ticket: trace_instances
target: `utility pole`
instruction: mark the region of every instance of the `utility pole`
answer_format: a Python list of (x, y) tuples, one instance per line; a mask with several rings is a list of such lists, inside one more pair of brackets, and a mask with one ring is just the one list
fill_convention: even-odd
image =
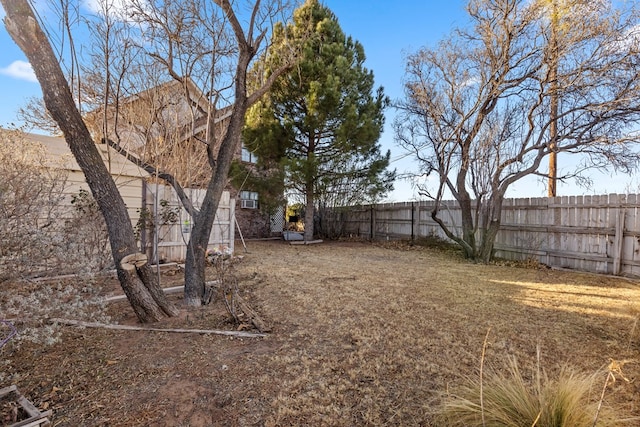
[(558, 12), (557, 0), (552, 0), (551, 7), (551, 24), (550, 47), (550, 68), (549, 72), (550, 84), (550, 114), (549, 137), (549, 152), (548, 189), (548, 197), (555, 197), (557, 194), (557, 148), (558, 126), (558, 69), (559, 65), (558, 36), (559, 15)]

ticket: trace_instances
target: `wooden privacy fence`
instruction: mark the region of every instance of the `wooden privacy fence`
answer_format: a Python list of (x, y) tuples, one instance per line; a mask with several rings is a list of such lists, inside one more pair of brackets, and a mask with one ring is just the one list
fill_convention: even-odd
[[(550, 266), (617, 275), (640, 276), (640, 196), (636, 194), (621, 195), (612, 194), (599, 196), (580, 196), (544, 198), (505, 199), (501, 220), (501, 228), (495, 243), (496, 257), (517, 260), (533, 259)], [(371, 205), (334, 212), (334, 220), (341, 221), (344, 234), (357, 235), (374, 239), (412, 239), (430, 236), (447, 237), (431, 217), (433, 201), (421, 201)], [(446, 201), (441, 208), (440, 216), (451, 230), (459, 234), (461, 221), (460, 209), (454, 201)]]
[[(147, 227), (144, 234), (143, 244), (150, 259), (155, 260), (156, 256), (154, 249), (157, 244), (157, 258), (166, 262), (185, 261), (187, 252), (187, 244), (191, 235), (192, 221), (190, 216), (182, 206), (175, 192), (170, 186), (151, 184), (147, 184), (144, 199), (147, 211), (154, 218), (158, 221), (157, 235), (155, 227)], [(227, 251), (233, 254), (235, 235), (235, 200), (231, 199), (228, 191), (224, 191), (218, 207), (210, 236), (208, 248), (212, 250)], [(184, 189), (196, 208), (200, 208), (206, 190), (202, 189)]]

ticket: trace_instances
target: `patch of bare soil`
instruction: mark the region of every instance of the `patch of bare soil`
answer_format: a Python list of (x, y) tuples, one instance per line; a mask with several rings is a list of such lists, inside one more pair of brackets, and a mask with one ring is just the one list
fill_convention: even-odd
[[(489, 330), (485, 363), (504, 367), (510, 355), (516, 356), (523, 372), (533, 372), (539, 347), (541, 365), (551, 376), (566, 364), (588, 373), (598, 373), (601, 383), (594, 385), (594, 399), (598, 399), (607, 375), (606, 367), (612, 359), (626, 364), (607, 389), (604, 405), (614, 407), (621, 418), (640, 416), (640, 332), (637, 324), (640, 313), (640, 286), (633, 281), (596, 275), (511, 266), (473, 264), (443, 252), (397, 244), (384, 246), (347, 241), (297, 247), (273, 241), (249, 243), (249, 252), (236, 267), (241, 295), (273, 328), (266, 338), (238, 338), (210, 335), (90, 329), (64, 327), (63, 341), (52, 346), (24, 345), (17, 349), (9, 343), (0, 350), (0, 359), (4, 372), (38, 408), (53, 410), (52, 423), (57, 426), (376, 426), (380, 425), (431, 426), (443, 392), (461, 382), (463, 377), (478, 374), (483, 343)], [(209, 306), (184, 312), (182, 317), (161, 322), (154, 327), (234, 329), (219, 298)], [(130, 307), (124, 302), (111, 305), (111, 316), (121, 323), (135, 323)]]

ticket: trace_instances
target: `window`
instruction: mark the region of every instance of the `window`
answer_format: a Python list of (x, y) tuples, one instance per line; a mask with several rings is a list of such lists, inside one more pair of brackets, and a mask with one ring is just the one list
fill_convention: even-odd
[(258, 193), (250, 191), (241, 191), (240, 194), (241, 204), (241, 208), (252, 209), (258, 209)]
[(250, 151), (243, 145), (242, 147), (241, 156), (241, 161), (253, 164), (257, 163), (257, 156), (253, 153)]

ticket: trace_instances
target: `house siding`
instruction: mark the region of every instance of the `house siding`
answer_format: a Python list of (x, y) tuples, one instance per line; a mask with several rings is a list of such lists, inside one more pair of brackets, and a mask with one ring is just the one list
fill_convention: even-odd
[[(98, 148), (126, 206), (133, 226), (138, 223), (143, 206), (154, 212), (155, 185), (147, 184), (151, 177), (147, 172), (133, 164), (114, 150), (103, 144), (97, 144)], [(84, 175), (63, 138), (31, 134), (25, 134), (27, 140), (42, 144), (46, 151), (48, 167), (63, 170), (66, 174), (66, 181), (63, 193), (65, 195), (63, 205), (58, 207), (58, 219), (64, 221), (73, 218), (72, 198), (82, 190), (90, 191)], [(233, 251), (234, 245), (234, 227), (235, 201), (230, 198), (229, 192), (225, 191), (217, 215), (211, 237), (209, 248), (213, 249), (224, 248)], [(159, 245), (158, 258), (164, 261), (184, 261), (189, 233), (183, 234), (179, 223), (163, 231), (166, 237)], [(186, 212), (181, 207), (175, 193), (169, 186), (161, 185), (162, 191), (160, 198), (168, 200), (171, 207), (178, 207), (180, 211), (180, 218), (186, 217)], [(205, 190), (184, 189), (192, 194), (195, 207), (199, 205)], [(145, 238), (148, 250), (151, 239)]]
[[(142, 206), (143, 182), (150, 176), (144, 170), (132, 164), (114, 150), (101, 144), (97, 146), (104, 161), (114, 180), (127, 208), (133, 227), (138, 221)], [(64, 138), (32, 134), (25, 134), (27, 140), (41, 144), (45, 148), (48, 166), (55, 169), (66, 171), (66, 184), (63, 192), (65, 196), (65, 203), (69, 203), (70, 208), (72, 198), (82, 190), (90, 191), (83, 172), (75, 160)], [(61, 217), (67, 219), (71, 214), (71, 209), (61, 209), (60, 213)]]

